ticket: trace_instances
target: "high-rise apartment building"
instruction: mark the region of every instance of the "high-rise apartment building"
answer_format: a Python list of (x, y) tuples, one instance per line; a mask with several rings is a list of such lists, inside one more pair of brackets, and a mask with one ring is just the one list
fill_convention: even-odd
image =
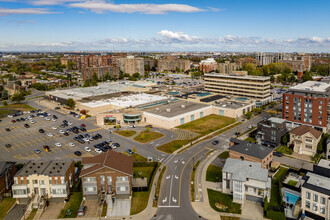
[(283, 119), (287, 119), (287, 126), (293, 127), (297, 127), (303, 124), (311, 126), (318, 130), (325, 132), (328, 130), (329, 123), (330, 109), (329, 97), (330, 93), (330, 84), (322, 82), (310, 81), (306, 82), (293, 87), (289, 88), (288, 92), (283, 94)]
[(169, 57), (165, 59), (159, 59), (158, 62), (158, 70), (162, 72), (163, 71), (175, 71), (178, 69), (181, 71), (185, 72), (189, 70), (190, 68), (190, 60), (184, 59), (178, 59), (174, 57)]
[(236, 71), (240, 69), (240, 65), (236, 63), (230, 63), (230, 61), (225, 61), (225, 63), (219, 63), (218, 66), (219, 73), (224, 73), (228, 74), (234, 72), (232, 71)]
[(129, 73), (127, 74), (133, 75), (134, 73), (138, 73), (143, 76), (144, 74), (144, 58), (139, 57), (137, 58), (133, 57), (135, 56), (128, 56), (125, 58), (120, 58), (117, 60), (119, 69), (124, 73)]
[(302, 78), (300, 77), (302, 76), (304, 71), (310, 71), (312, 63), (312, 61), (311, 56), (303, 54), (280, 54), (277, 62), (286, 64), (291, 68), (293, 72), (297, 72), (298, 74), (298, 78)]

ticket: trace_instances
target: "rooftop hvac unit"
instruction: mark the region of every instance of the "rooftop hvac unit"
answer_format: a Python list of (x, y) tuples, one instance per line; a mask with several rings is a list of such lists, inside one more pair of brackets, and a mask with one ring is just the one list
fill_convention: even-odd
[(185, 109), (185, 105), (181, 105), (181, 108), (184, 109)]
[(166, 112), (171, 112), (171, 109), (168, 108), (167, 110), (166, 108)]

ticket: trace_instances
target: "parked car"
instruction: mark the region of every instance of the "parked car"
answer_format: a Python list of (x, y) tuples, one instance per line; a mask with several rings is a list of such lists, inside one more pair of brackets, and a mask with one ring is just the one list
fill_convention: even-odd
[(74, 154), (77, 156), (81, 156), (83, 154), (79, 151), (75, 151)]
[(74, 147), (75, 145), (75, 144), (71, 142), (70, 141), (69, 146)]
[(4, 129), (8, 132), (10, 132), (10, 129), (8, 128)]
[(11, 146), (11, 144), (6, 144), (5, 146), (6, 148), (10, 148)]
[(39, 149), (34, 149), (34, 153), (39, 154), (41, 153)]
[(134, 153), (131, 149), (127, 149), (126, 151), (129, 155), (133, 155)]
[(53, 137), (53, 134), (52, 133), (48, 133), (47, 136), (49, 137)]
[(70, 135), (66, 132), (62, 134), (65, 136), (69, 136)]
[(83, 149), (87, 152), (90, 152), (91, 150), (91, 148), (90, 147), (86, 147)]
[(51, 148), (47, 145), (44, 145), (43, 148), (47, 151), (51, 150), (49, 149)]
[(67, 209), (66, 212), (65, 216), (66, 215), (67, 216), (71, 215), (72, 211), (71, 213), (71, 209)]
[(31, 127), (27, 124), (24, 124), (25, 129), (26, 128), (30, 128)]
[(153, 126), (151, 125), (147, 125), (144, 127), (148, 128), (146, 127), (153, 128)]
[(95, 148), (95, 152), (100, 153), (102, 153), (102, 150), (98, 149), (100, 148)]
[(17, 121), (15, 120), (10, 121), (13, 123), (14, 123)]
[(57, 147), (61, 147), (62, 146), (61, 143), (55, 143), (56, 148)]
[(60, 107), (55, 107), (55, 111), (56, 110), (60, 109)]
[(46, 132), (42, 129), (39, 129), (40, 134), (41, 133), (42, 133)]
[(80, 206), (78, 210), (78, 211), (77, 215), (80, 216), (84, 216), (87, 208), (86, 206)]
[(278, 152), (274, 151), (273, 154), (275, 156), (282, 157), (284, 155), (280, 152)]
[(32, 124), (36, 123), (32, 120), (30, 120), (30, 123)]

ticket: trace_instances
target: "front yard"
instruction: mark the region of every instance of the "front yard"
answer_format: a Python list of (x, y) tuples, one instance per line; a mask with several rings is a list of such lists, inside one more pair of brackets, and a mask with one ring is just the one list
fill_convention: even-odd
[(17, 199), (11, 198), (4, 198), (0, 203), (0, 219), (3, 219), (6, 215), (9, 210), (14, 204), (16, 200)]
[(222, 180), (222, 168), (218, 166), (216, 166), (212, 164), (211, 163), (207, 169), (206, 177), (206, 181), (215, 182), (221, 182)]
[(220, 129), (226, 126), (235, 122), (235, 120), (236, 119), (223, 116), (212, 114), (196, 120), (190, 122), (179, 126), (177, 128), (204, 135), (208, 134), (212, 132)]
[(154, 140), (158, 139), (164, 136), (165, 135), (158, 132), (150, 131), (143, 131), (135, 137), (134, 136), (134, 140), (139, 142), (142, 143), (147, 143)]
[[(69, 202), (66, 203), (64, 207), (61, 211), (59, 216), (57, 217), (60, 218), (75, 218), (77, 216), (77, 212), (81, 204), (82, 200), (82, 192), (73, 192), (70, 198)], [(66, 212), (69, 208), (71, 211), (71, 215), (66, 215)]]
[(207, 189), (208, 193), (209, 201), (210, 205), (215, 211), (222, 212), (233, 213), (237, 214), (241, 214), (241, 205), (237, 203), (233, 203), (233, 199), (231, 195), (225, 194), (218, 191), (215, 191), (211, 189)]
[(283, 145), (282, 145), (278, 147), (273, 151), (279, 152), (285, 154), (291, 155), (293, 152), (293, 150), (287, 146)]

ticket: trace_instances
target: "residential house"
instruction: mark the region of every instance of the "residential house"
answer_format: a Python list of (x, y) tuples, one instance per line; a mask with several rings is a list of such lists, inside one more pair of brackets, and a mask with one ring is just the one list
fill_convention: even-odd
[(40, 198), (63, 198), (63, 201), (70, 194), (70, 190), (74, 183), (75, 179), (74, 160), (55, 160), (51, 161), (30, 161), (24, 165), (24, 167), (15, 175), (14, 180), (14, 184), (12, 187), (13, 194), (13, 198), (17, 199), (19, 203), (23, 203), (27, 202), (29, 198), (36, 198), (37, 201), (39, 197)]
[(233, 138), (230, 139), (229, 157), (235, 159), (239, 159), (247, 161), (255, 162), (260, 163), (262, 168), (266, 168), (266, 169), (270, 168), (271, 163), (273, 159), (273, 149), (268, 147), (257, 144), (250, 142)]
[(3, 88), (6, 89), (8, 91), (9, 95), (14, 95), (16, 93), (25, 92), (26, 90), (26, 86), (21, 86), (15, 83), (10, 83)]
[(304, 125), (302, 125), (290, 131), (290, 140), (289, 145), (292, 146), (293, 144), (293, 151), (301, 155), (302, 154), (310, 156), (313, 156), (317, 151), (317, 146), (322, 136), (321, 132), (315, 129), (310, 126)]
[(0, 161), (0, 201), (3, 197), (5, 192), (6, 193), (9, 192), (13, 183), (14, 183), (14, 177), (16, 173), (17, 169), (16, 170), (15, 162)]
[(257, 202), (262, 202), (266, 196), (270, 199), (271, 193), (270, 195), (271, 185), (271, 179), (268, 175), (268, 170), (261, 167), (261, 163), (252, 162), (244, 160), (240, 160), (236, 159), (228, 158), (223, 168), (222, 173), (223, 178), (222, 185), (223, 192), (229, 194), (233, 194), (233, 201), (237, 203), (243, 204), (245, 199), (246, 200)]
[(114, 151), (108, 151), (93, 157), (84, 157), (82, 160), (83, 168), (80, 174), (82, 181), (83, 194), (85, 198), (94, 197), (104, 193), (115, 195), (121, 197), (129, 197), (132, 192), (133, 164), (133, 158)]
[(257, 124), (257, 139), (259, 143), (268, 146), (272, 147), (276, 147), (280, 145), (282, 136), (286, 134), (287, 130), (286, 125), (286, 121), (287, 120), (278, 118), (272, 117), (271, 118), (264, 120)]

